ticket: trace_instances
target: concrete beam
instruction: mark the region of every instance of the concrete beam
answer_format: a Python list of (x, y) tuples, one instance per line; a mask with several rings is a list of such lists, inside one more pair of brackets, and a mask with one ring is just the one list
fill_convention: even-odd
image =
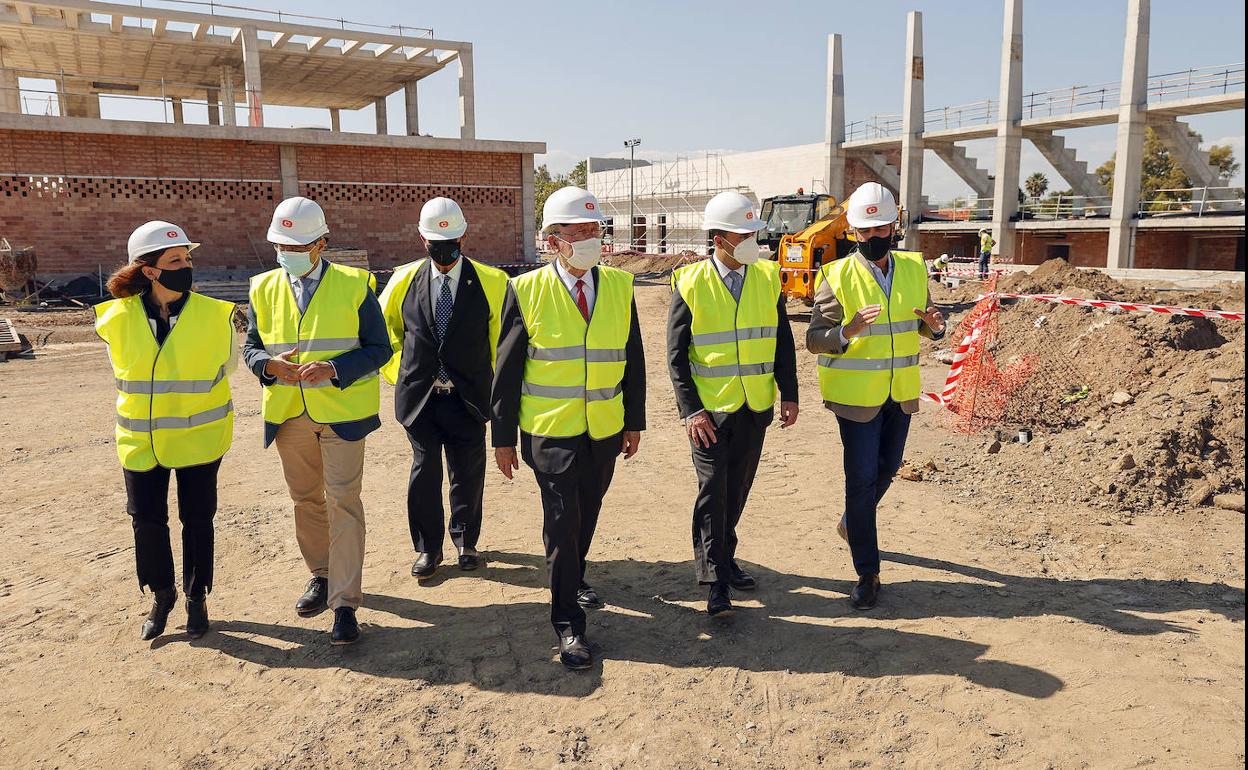
[(336, 133), (341, 133), (340, 112), (340, 108), (329, 108), (331, 127), (331, 132)]
[(270, 40), (270, 48), (275, 50), (284, 47), (286, 43), (290, 41), (292, 35), (285, 32), (278, 32)]
[(414, 80), (404, 83), (404, 95), (406, 126), (406, 134), (409, 136), (419, 136), (418, 81)]
[(184, 117), (183, 102), (181, 98), (173, 97), (171, 100), (173, 124), (179, 124), (179, 125), (184, 123)]
[(825, 163), (825, 180), (826, 192), (838, 202), (845, 199), (845, 154), (843, 146), (845, 139), (845, 103), (842, 46), (841, 34), (828, 35), (825, 129), (826, 158)]
[(19, 83), (16, 71), (8, 68), (0, 67), (0, 113), (21, 113), (21, 108)]
[(993, 193), (993, 182), (988, 173), (979, 167), (976, 159), (967, 155), (965, 147), (955, 144), (935, 144), (928, 142), (926, 147), (931, 150), (973, 190), (981, 199), (991, 197)]
[(263, 117), (262, 82), (259, 43), (256, 26), (246, 26), (240, 29), (243, 58), (246, 102), (248, 117), (248, 125), (252, 127), (260, 127), (264, 126)]
[(206, 89), (207, 117), (209, 125), (220, 125), (221, 119), (221, 115), (220, 94), (218, 89), (211, 88)]
[(1000, 73), (992, 231), (999, 261), (1012, 262), (1015, 257), (1015, 241), (1012, 230), (1019, 208), (1018, 196), (1022, 145), (1022, 93), (1023, 33), (1022, 0), (1004, 0), (1004, 12)]
[(211, 25), (203, 23), (193, 25), (191, 33), (191, 38), (193, 41), (200, 42), (204, 40)]
[(521, 205), (522, 227), (522, 252), (526, 262), (537, 262), (536, 233), (535, 174), (533, 154), (526, 153), (521, 155)]
[(924, 150), (923, 134), (924, 126), (924, 62), (921, 12), (912, 11), (907, 14), (907, 62), (903, 104), (900, 196), (906, 221), (902, 223), (907, 234), (901, 244), (904, 249), (914, 250), (918, 248), (919, 232), (910, 226), (921, 217)]
[(375, 125), (375, 133), (382, 135), (388, 134), (387, 106), (385, 97), (379, 97), (374, 99)]
[(281, 145), (279, 149), (279, 168), (281, 188), (281, 194), (283, 198), (297, 197), (300, 193), (297, 166), (297, 147), (293, 145)]
[(883, 185), (897, 195), (901, 187), (901, 174), (899, 170), (889, 164), (883, 155), (872, 153), (857, 155), (852, 156), (865, 166), (872, 175)]
[(476, 134), (475, 125), (475, 93), (472, 48), (470, 44), (459, 52), (458, 60), (459, 64), (458, 83), (460, 122), (460, 139), (475, 139)]
[(327, 36), (311, 37), (306, 44), (307, 53), (312, 53), (321, 49), (331, 39)]
[(1109, 193), (1088, 170), (1087, 162), (1078, 160), (1075, 150), (1066, 147), (1064, 137), (1052, 133), (1028, 132), (1026, 136), (1042, 155), (1054, 168), (1070, 186), (1076, 195), (1087, 197), (1104, 197)]
[(1220, 178), (1218, 170), (1210, 164), (1209, 153), (1200, 149), (1198, 140), (1187, 124), (1174, 118), (1155, 117), (1150, 115), (1146, 123), (1156, 131), (1184, 172), (1190, 178), (1193, 187), (1226, 187), (1226, 181)]
[(166, 19), (161, 18), (154, 20), (152, 31), (153, 37), (163, 37), (166, 31), (167, 23)]
[(66, 28), (72, 30), (77, 30), (79, 27), (79, 22), (80, 14), (76, 12), (67, 10), (62, 10), (61, 15)]
[(223, 125), (231, 127), (236, 125), (236, 106), (233, 82), (233, 73), (227, 68), (222, 68), (221, 92)]
[(1147, 94), (1150, 15), (1150, 0), (1128, 0), (1128, 7), (1120, 94), (1115, 167), (1106, 268), (1133, 268), (1135, 226), (1141, 188), (1143, 154), (1147, 112)]

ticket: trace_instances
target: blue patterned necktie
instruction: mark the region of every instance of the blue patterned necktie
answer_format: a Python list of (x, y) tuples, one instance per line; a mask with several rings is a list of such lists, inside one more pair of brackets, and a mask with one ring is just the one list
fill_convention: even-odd
[(740, 275), (734, 271), (730, 271), (726, 276), (729, 290), (735, 300), (739, 302), (740, 299), (742, 279)]
[(310, 287), (311, 279), (305, 277), (296, 279), (300, 290), (297, 302), (298, 307), (301, 314), (305, 314), (309, 304), (311, 295)]
[[(441, 275), (441, 286), (435, 306), (435, 325), (439, 343), (443, 340), (449, 324), (453, 307), (453, 302), (449, 284), (450, 280), (449, 276)], [(439, 356), (439, 366), (437, 376), (438, 382), (449, 382), (450, 378), (447, 371)]]

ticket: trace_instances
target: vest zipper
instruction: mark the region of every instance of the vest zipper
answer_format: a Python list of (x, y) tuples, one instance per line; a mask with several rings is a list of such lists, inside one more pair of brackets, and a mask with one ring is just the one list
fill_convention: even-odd
[[(739, 330), (739, 322), (738, 322), (740, 302), (740, 298), (733, 298), (734, 304), (734, 315), (733, 320), (734, 342), (737, 361), (737, 378), (741, 388), (742, 388), (743, 406), (749, 407), (748, 401), (748, 397), (741, 372), (741, 368), (742, 364), (741, 360)], [(742, 276), (741, 297), (744, 297), (745, 283), (749, 273), (749, 266), (746, 265)], [(731, 299), (731, 291), (729, 295)]]
[[(147, 322), (146, 327), (152, 335), (153, 339), (157, 344), (157, 351), (154, 357), (149, 380), (149, 402), (148, 433), (154, 459), (161, 465), (156, 453), (153, 424), (154, 418), (154, 402), (156, 394), (154, 386), (155, 378), (155, 372), (161, 352), (176, 328), (176, 324), (171, 324), (164, 343), (157, 339), (151, 324)], [(190, 303), (190, 294), (188, 290), (186, 302), (183, 307), (183, 314), (186, 309), (186, 305)], [(145, 321), (146, 319), (146, 310), (144, 309)]]

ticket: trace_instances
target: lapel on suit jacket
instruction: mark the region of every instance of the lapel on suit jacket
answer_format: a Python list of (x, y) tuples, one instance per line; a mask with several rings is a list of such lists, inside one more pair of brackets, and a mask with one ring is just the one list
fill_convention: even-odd
[(476, 272), (469, 259), (461, 255), (462, 266), (451, 317), (448, 324), (448, 336), (457, 325), (464, 312), (465, 305), (473, 303), (478, 290), (478, 280)]
[(432, 266), (430, 260), (426, 260), (419, 268), (413, 282), (413, 288), (417, 305), (417, 311), (422, 321), (418, 330), (427, 340), (431, 344), (436, 345), (436, 338), (434, 324), (430, 308), (430, 290)]

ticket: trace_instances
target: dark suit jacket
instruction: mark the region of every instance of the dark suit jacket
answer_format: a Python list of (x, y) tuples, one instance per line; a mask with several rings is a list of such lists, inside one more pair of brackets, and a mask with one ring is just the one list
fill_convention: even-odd
[[(668, 357), (669, 371), (673, 384), (680, 417), (684, 419), (704, 409), (693, 379), (689, 357), (691, 340), (692, 311), (678, 290), (673, 290), (668, 321)], [(795, 345), (788, 317), (784, 294), (778, 300), (776, 346), (774, 375), (781, 402), (798, 402), (798, 388)], [(755, 413), (760, 423), (770, 423), (774, 410)], [(722, 424), (729, 413), (710, 412), (710, 416), (716, 425)]]
[(469, 414), (482, 423), (488, 421), (490, 414), (490, 392), (493, 375), (489, 334), (489, 304), (471, 260), (464, 259), (448, 329), (444, 338), (438, 341), (430, 301), (432, 278), (437, 269), (428, 260), (419, 268), (402, 303), (403, 322), (405, 330), (400, 368), (395, 389), (395, 412), (397, 420), (406, 427), (412, 426), (427, 402), (437, 376), (439, 360), (444, 364), (457, 393), (464, 403)]
[[(517, 443), (519, 407), (525, 362), (528, 354), (529, 336), (513, 289), (509, 284), (503, 308), (497, 359), (491, 401), (492, 419), (491, 423), (492, 445), (496, 447), (515, 447)], [(560, 473), (567, 469), (576, 453), (588, 444), (595, 457), (605, 451), (620, 452), (621, 441), (618, 436), (592, 441), (585, 435), (566, 439), (525, 435), (523, 458), (534, 469), (544, 473)], [(646, 381), (644, 353), (635, 300), (631, 312), (632, 320), (626, 347), (626, 361), (623, 383), (624, 431), (640, 431), (645, 429), (645, 409)], [(593, 268), (594, 287), (599, 285), (597, 271)]]

